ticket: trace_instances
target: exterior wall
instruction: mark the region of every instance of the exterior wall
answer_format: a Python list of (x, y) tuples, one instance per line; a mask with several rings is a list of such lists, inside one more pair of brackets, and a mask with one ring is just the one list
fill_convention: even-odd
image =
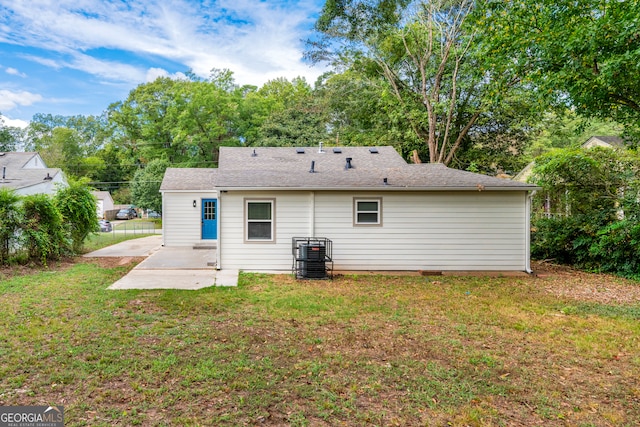
[[(202, 240), (201, 235), (202, 231), (201, 229), (202, 199), (213, 198), (217, 198), (217, 191), (205, 192), (171, 192), (165, 191), (163, 194), (163, 209), (162, 213), (163, 221), (163, 238), (165, 246), (191, 246), (198, 243), (211, 242), (211, 240)], [(196, 202), (196, 207), (192, 207), (194, 199)]]
[(15, 190), (16, 194), (22, 195), (43, 194), (54, 195), (59, 187), (67, 187), (68, 185), (61, 172), (54, 176), (52, 180), (46, 181), (43, 180), (42, 182), (38, 184), (25, 187), (19, 188)]
[(35, 153), (34, 156), (30, 158), (28, 162), (25, 163), (22, 168), (25, 169), (42, 169), (46, 168), (46, 165), (42, 159), (39, 154)]
[[(219, 242), (220, 268), (225, 269), (268, 270), (291, 270), (292, 265), (291, 242), (292, 237), (304, 237), (310, 235), (311, 231), (310, 217), (312, 200), (310, 192), (286, 191), (288, 192), (230, 192), (222, 194), (219, 200), (220, 211), (219, 222)], [(244, 238), (245, 229), (244, 218), (244, 202), (245, 198), (254, 199), (275, 199), (275, 242), (257, 242), (245, 243)]]
[(102, 199), (103, 204), (103, 208), (105, 211), (112, 210), (114, 209), (114, 205), (113, 201), (111, 197), (106, 197), (108, 198)]
[[(326, 237), (333, 241), (334, 269), (339, 270), (524, 270), (528, 267), (527, 252), (528, 236), (525, 192), (435, 192), (429, 193), (407, 192), (291, 192), (262, 193), (234, 192), (225, 193), (220, 203), (221, 216), (220, 267), (250, 270), (288, 270), (292, 267), (291, 237)], [(275, 243), (244, 243), (244, 198), (276, 198), (276, 214)], [(382, 197), (382, 226), (353, 226), (353, 203), (354, 197), (371, 198)]]
[(336, 270), (517, 270), (526, 270), (526, 244), (526, 201), (524, 192), (467, 192), (463, 193), (404, 193), (382, 194), (383, 226), (356, 227), (352, 225), (352, 201), (354, 196), (366, 197), (368, 194), (318, 194), (316, 198), (316, 234), (333, 240), (333, 256)]
[(97, 200), (96, 203), (96, 209), (97, 217), (99, 218), (103, 218), (104, 216), (104, 200)]

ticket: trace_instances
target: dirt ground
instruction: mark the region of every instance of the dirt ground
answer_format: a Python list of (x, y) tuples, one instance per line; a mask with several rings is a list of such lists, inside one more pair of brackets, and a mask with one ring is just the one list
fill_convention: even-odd
[(581, 301), (625, 305), (640, 303), (640, 283), (618, 277), (613, 275), (589, 273), (576, 270), (566, 266), (561, 266), (550, 263), (537, 261), (532, 263), (533, 279), (539, 279), (544, 285), (544, 290), (552, 294), (562, 297), (566, 297)]

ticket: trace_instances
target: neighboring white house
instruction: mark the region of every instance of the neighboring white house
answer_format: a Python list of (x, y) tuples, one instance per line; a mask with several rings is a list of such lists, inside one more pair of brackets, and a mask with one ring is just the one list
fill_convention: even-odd
[(108, 191), (93, 191), (92, 193), (96, 198), (96, 209), (98, 218), (105, 218), (106, 212), (114, 209), (114, 203), (112, 197)]
[(195, 245), (213, 241), (217, 243), (217, 267), (223, 269), (284, 271), (292, 268), (292, 239), (298, 237), (328, 238), (332, 243), (332, 256), (335, 271), (346, 270), (529, 271), (530, 195), (536, 186), (448, 168), (440, 164), (409, 164), (391, 147), (340, 147), (321, 151), (317, 148), (247, 148), (221, 147), (218, 169), (168, 169), (162, 182), (164, 244), (168, 246)]
[(48, 168), (38, 153), (32, 152), (0, 152), (0, 187), (13, 188), (18, 195), (45, 194), (54, 195), (58, 188), (69, 186), (62, 171), (57, 168)]

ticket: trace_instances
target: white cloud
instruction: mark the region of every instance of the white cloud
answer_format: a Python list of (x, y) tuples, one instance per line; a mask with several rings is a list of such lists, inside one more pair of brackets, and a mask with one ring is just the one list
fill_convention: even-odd
[(36, 94), (26, 91), (20, 91), (14, 92), (3, 88), (0, 92), (0, 111), (4, 112), (9, 111), (19, 106), (28, 106), (34, 103), (42, 100), (42, 95)]
[[(217, 1), (159, 0), (144, 2), (118, 2), (91, 0), (34, 0), (29, 2), (13, 2), (7, 9), (11, 10), (11, 22), (0, 22), (0, 41), (48, 50), (65, 59), (55, 61), (43, 58), (38, 59), (41, 64), (77, 69), (106, 79), (141, 83), (157, 72), (142, 63), (126, 65), (130, 58), (117, 56), (117, 51), (143, 56), (148, 59), (163, 58), (191, 69), (200, 76), (207, 77), (211, 68), (227, 68), (234, 72), (237, 83), (261, 84), (272, 78), (305, 76), (310, 82), (323, 70), (313, 70), (302, 61), (304, 32), (313, 22), (312, 16), (320, 10), (320, 0), (282, 1), (258, 2), (254, 0), (221, 0)], [(107, 49), (113, 52), (108, 61), (101, 58), (96, 49)]]
[(65, 67), (65, 64), (60, 62), (53, 59), (45, 58), (33, 55), (24, 54), (20, 56), (27, 60), (35, 62), (47, 67), (51, 68), (55, 70), (58, 70)]
[(179, 72), (172, 74), (165, 70), (160, 68), (151, 68), (147, 70), (145, 82), (151, 82), (155, 80), (159, 77), (168, 77), (175, 80), (183, 80), (187, 78), (185, 74), (181, 72)]
[(138, 67), (116, 61), (109, 61), (96, 58), (83, 54), (76, 54), (72, 60), (66, 63), (68, 67), (83, 71), (103, 79), (115, 81), (140, 82), (144, 77), (144, 72)]
[(24, 120), (16, 119), (11, 119), (5, 116), (0, 114), (0, 119), (6, 127), (14, 127), (23, 129), (27, 127), (29, 124), (29, 122)]
[(12, 67), (7, 67), (5, 70), (6, 73), (12, 75), (14, 75), (25, 78), (27, 77), (27, 75)]

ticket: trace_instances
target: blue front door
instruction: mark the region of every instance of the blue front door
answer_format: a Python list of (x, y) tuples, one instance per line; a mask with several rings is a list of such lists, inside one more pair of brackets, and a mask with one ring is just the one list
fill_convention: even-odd
[(217, 239), (217, 199), (202, 199), (202, 239)]

